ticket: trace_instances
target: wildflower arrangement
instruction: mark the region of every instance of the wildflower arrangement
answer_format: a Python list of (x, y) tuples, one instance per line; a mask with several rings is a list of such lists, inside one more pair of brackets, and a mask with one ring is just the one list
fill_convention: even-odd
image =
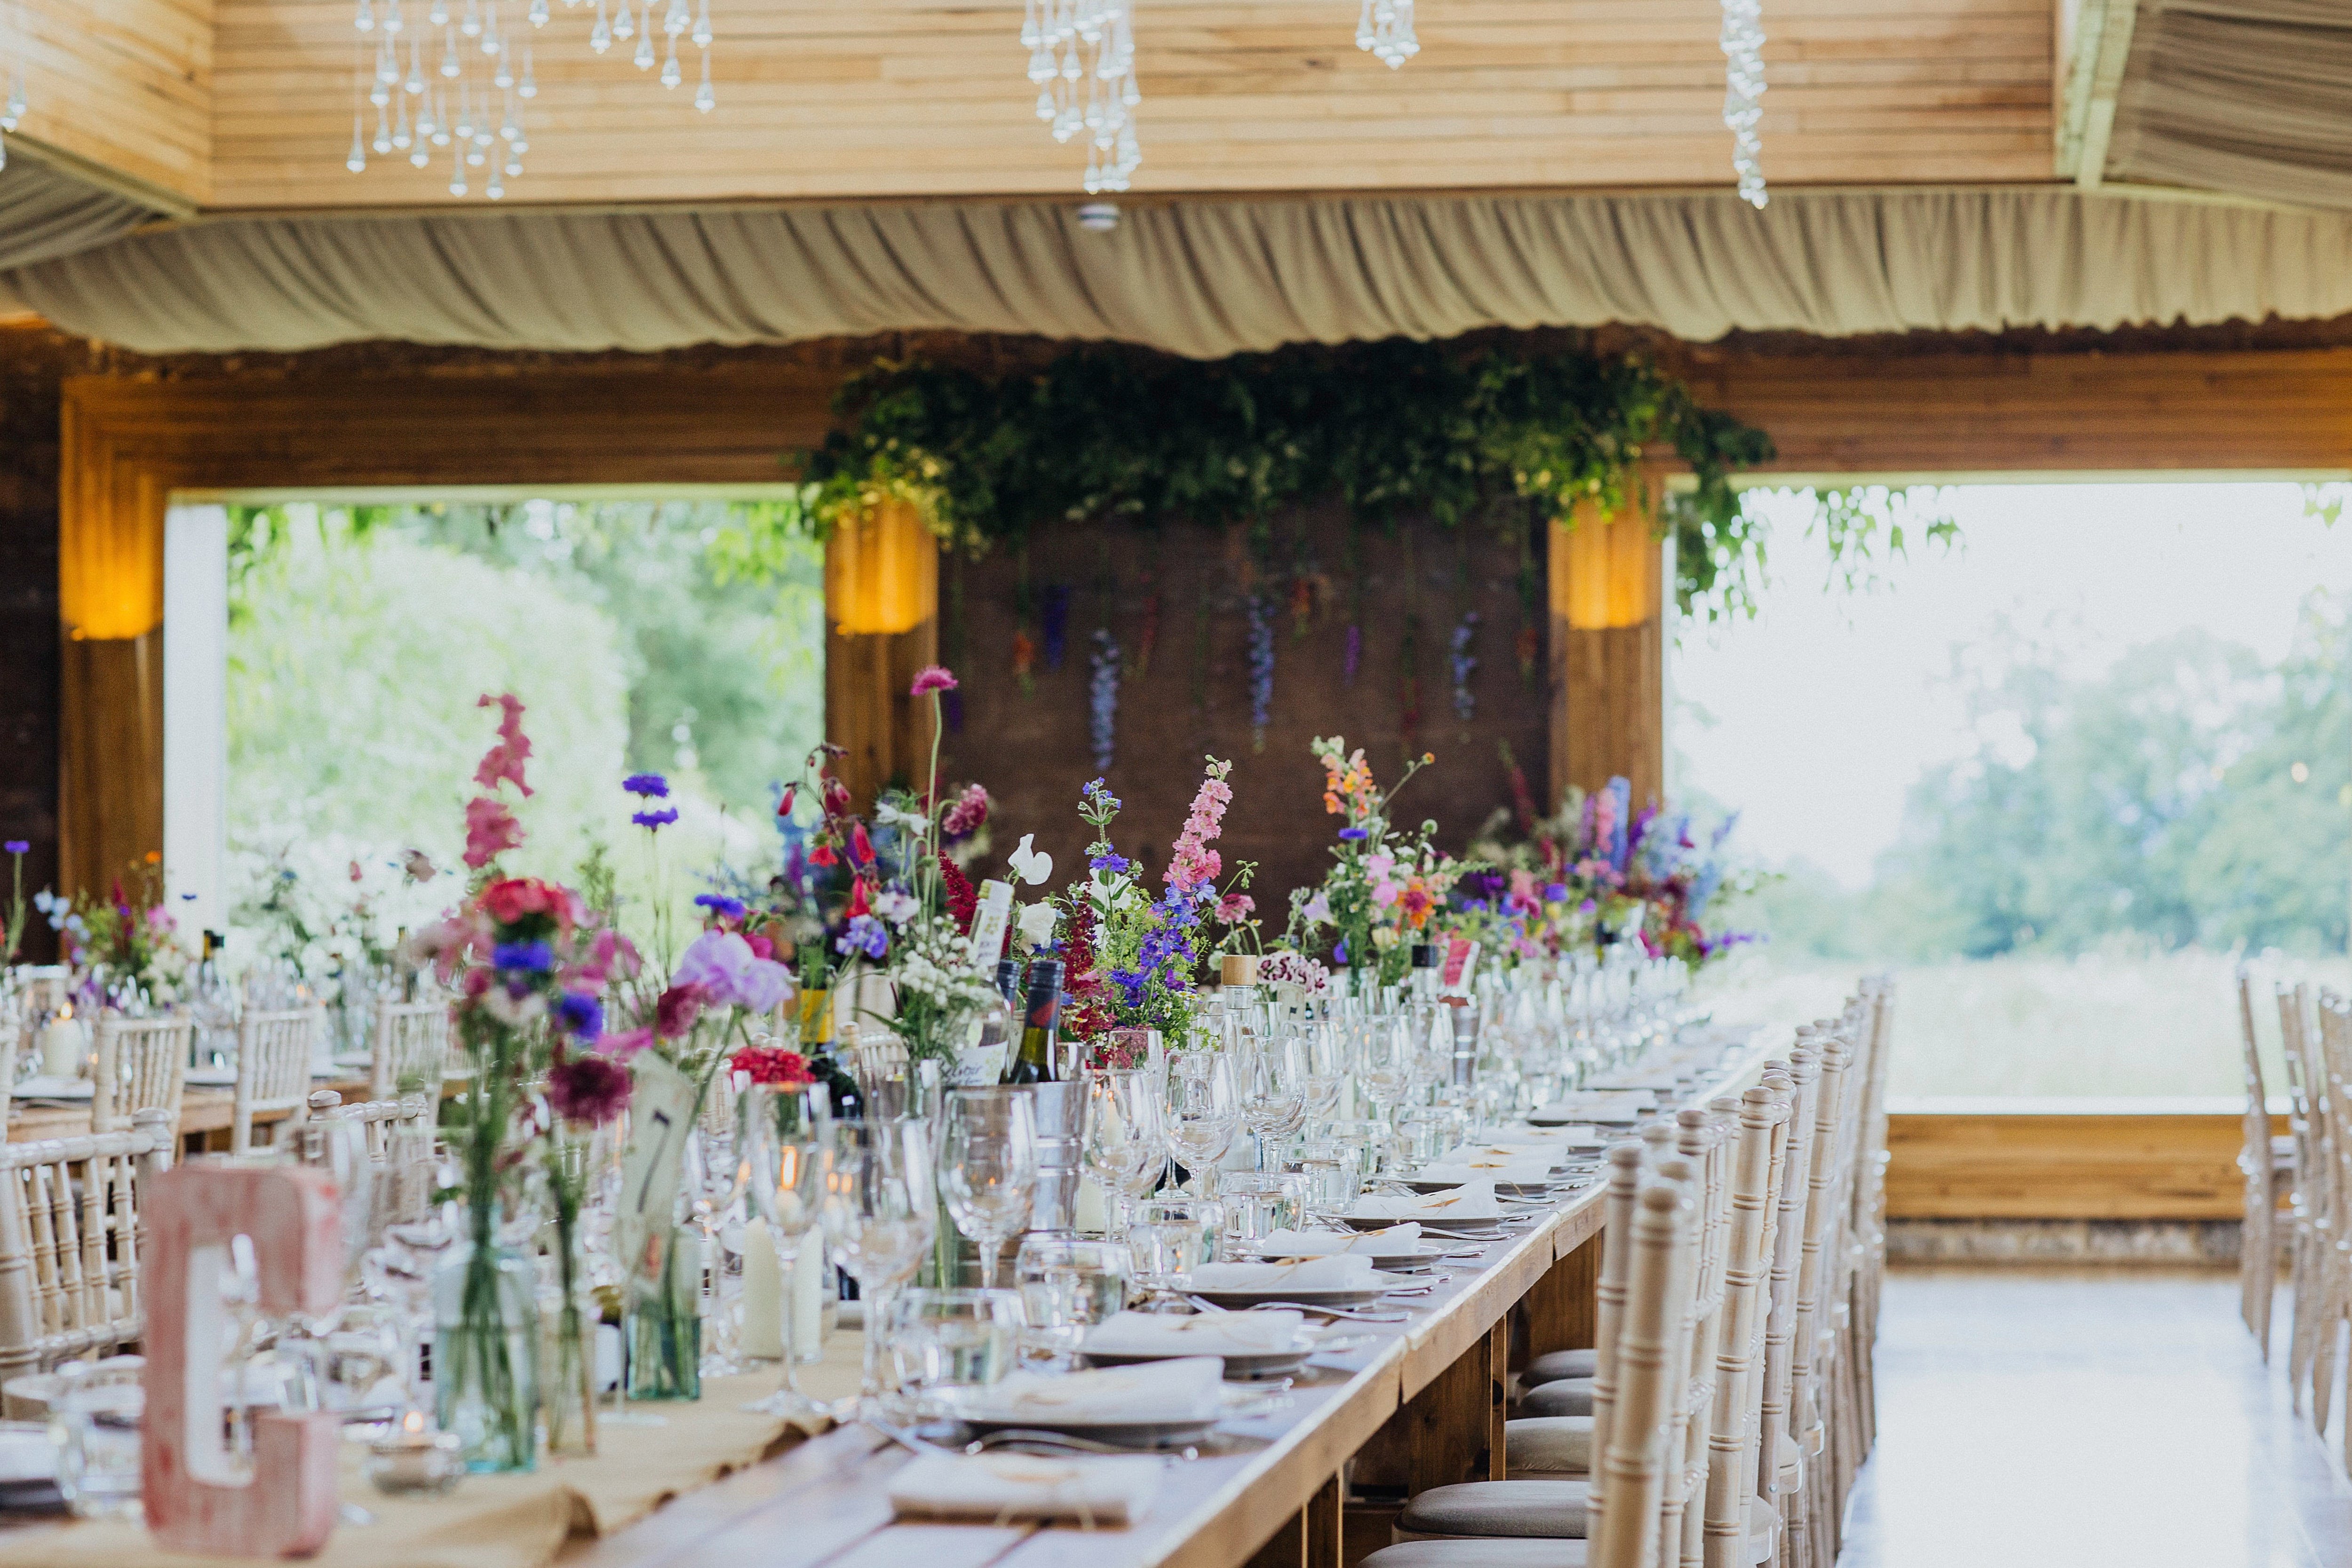
[(1535, 820), (1523, 800), (1518, 817), (1527, 833), (1515, 842), (1506, 836), (1513, 813), (1499, 811), (1482, 831), (1472, 851), (1496, 868), (1465, 880), (1461, 888), (1464, 916), (1508, 927), (1520, 950), (1592, 950), (1627, 940), (1636, 942), (1652, 956), (1672, 956), (1696, 968), (1754, 936), (1706, 925), (1707, 914), (1717, 896), (1750, 886), (1754, 878), (1730, 871), (1721, 850), (1738, 821), (1735, 814), (1702, 836), (1690, 815), (1656, 804), (1633, 810), (1629, 780), (1616, 777), (1598, 791), (1567, 790), (1559, 812)]
[(1085, 879), (1070, 883), (1062, 899), (1066, 980), (1074, 1005), (1065, 1012), (1065, 1030), (1078, 1040), (1098, 1040), (1116, 1028), (1150, 1028), (1179, 1042), (1191, 1033), (1198, 967), (1224, 943), (1213, 934), (1222, 913), (1245, 921), (1250, 904), (1245, 890), (1255, 868), (1248, 862), (1236, 866), (1220, 889), (1217, 879), (1225, 873), (1215, 841), (1231, 800), (1230, 762), (1210, 758), (1156, 898), (1147, 895), (1135, 862), (1115, 850), (1110, 829), (1123, 804), (1098, 778), (1082, 790), (1078, 813), (1094, 830)]
[(1427, 820), (1412, 831), (1400, 830), (1392, 818), (1393, 797), (1434, 758), (1427, 752), (1407, 765), (1393, 785), (1382, 790), (1360, 748), (1348, 752), (1342, 737), (1314, 739), (1311, 749), (1325, 769), (1325, 810), (1343, 821), (1332, 850), (1333, 862), (1318, 887), (1294, 890), (1284, 944), (1302, 954), (1321, 944), (1328, 928), (1332, 963), (1345, 967), (1359, 982), (1369, 972), (1383, 984), (1402, 977), (1409, 960), (1409, 947), (1444, 906), (1448, 894), (1468, 866), (1435, 847), (1435, 821)]
[[(160, 854), (152, 853), (130, 869), (128, 878), (117, 876), (104, 898), (85, 894), (72, 900), (45, 889), (34, 894), (31, 904), (58, 935), (63, 956), (95, 1001), (100, 984), (110, 992), (135, 987), (153, 1002), (175, 1001), (194, 963), (163, 889)], [(9, 939), (12, 952), (20, 939), (24, 918), (19, 852), (16, 902), (10, 915)]]

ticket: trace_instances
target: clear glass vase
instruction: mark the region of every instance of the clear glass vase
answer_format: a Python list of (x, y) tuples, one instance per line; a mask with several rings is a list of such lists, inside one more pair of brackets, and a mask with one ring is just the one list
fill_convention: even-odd
[(539, 1322), (534, 1262), (520, 1249), (498, 1246), (479, 1249), (467, 1241), (436, 1272), (434, 1290), (436, 1326), (433, 1369), (437, 1421), (442, 1430), (458, 1435), (468, 1469), (477, 1472), (529, 1471), (536, 1467)]
[(597, 1320), (592, 1304), (584, 1308), (576, 1291), (569, 1298), (560, 1284), (541, 1287), (539, 1297), (541, 1366), (544, 1376), (541, 1416), (546, 1448), (550, 1455), (589, 1456), (596, 1451), (593, 1335)]
[(695, 1400), (700, 1398), (701, 1322), (699, 1315), (701, 1287), (700, 1234), (690, 1227), (674, 1227), (658, 1277), (654, 1281), (632, 1281), (628, 1321), (628, 1398), (633, 1401)]

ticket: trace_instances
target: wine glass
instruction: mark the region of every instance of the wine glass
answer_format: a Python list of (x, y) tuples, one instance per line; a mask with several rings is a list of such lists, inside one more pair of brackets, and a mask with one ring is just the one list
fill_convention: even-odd
[(979, 1245), (982, 1289), (995, 1290), (1003, 1243), (1026, 1227), (1038, 1178), (1038, 1153), (1031, 1093), (1020, 1087), (959, 1088), (948, 1095), (938, 1161), (940, 1192), (958, 1229)]
[(1319, 1123), (1328, 1120), (1337, 1107), (1348, 1072), (1348, 1049), (1339, 1029), (1329, 1019), (1318, 1019), (1307, 1024), (1297, 1041), (1303, 1059), (1303, 1081), (1306, 1103), (1306, 1119)]
[[(1196, 1176), (1210, 1170), (1228, 1151), (1241, 1119), (1231, 1059), (1219, 1050), (1190, 1050), (1170, 1052), (1166, 1073), (1165, 1134), (1171, 1155)], [(1206, 1197), (1209, 1186), (1201, 1182), (1198, 1189)]]
[[(789, 1286), (804, 1238), (818, 1223), (834, 1172), (834, 1142), (828, 1092), (822, 1086), (751, 1083), (737, 1096), (737, 1145), (747, 1176), (747, 1192), (751, 1208), (764, 1225), (775, 1251), (781, 1277)], [(788, 1330), (783, 1361), (785, 1386), (778, 1392), (745, 1407), (758, 1413), (796, 1418), (819, 1412), (821, 1404), (801, 1393)]]
[(1303, 1124), (1306, 1114), (1306, 1060), (1297, 1039), (1262, 1035), (1244, 1047), (1239, 1057), (1238, 1088), (1242, 1118), (1255, 1135), (1257, 1170), (1262, 1173), (1278, 1171), (1280, 1146)]
[(882, 1325), (888, 1323), (892, 1298), (918, 1270), (935, 1238), (937, 1218), (927, 1134), (921, 1120), (904, 1118), (845, 1121), (835, 1124), (836, 1149), (822, 1217), (832, 1259), (858, 1280), (865, 1312), (863, 1396), (868, 1410), (877, 1405), (883, 1393)]
[(729, 1218), (746, 1192), (750, 1171), (737, 1151), (733, 1126), (705, 1124), (695, 1128), (687, 1140), (686, 1178), (691, 1213), (702, 1236), (704, 1319), (709, 1329), (698, 1368), (701, 1377), (729, 1375), (742, 1370), (734, 1356), (734, 1339), (725, 1308), (726, 1256), (721, 1237)]
[(1111, 1192), (1117, 1210), (1111, 1232), (1123, 1236), (1133, 1205), (1150, 1193), (1164, 1170), (1168, 1152), (1162, 1124), (1163, 1087), (1160, 1076), (1147, 1068), (1088, 1070), (1082, 1152), (1086, 1168)]

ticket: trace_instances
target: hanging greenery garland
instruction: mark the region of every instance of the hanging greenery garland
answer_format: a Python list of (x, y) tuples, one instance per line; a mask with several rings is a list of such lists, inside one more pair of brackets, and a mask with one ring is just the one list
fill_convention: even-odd
[(1644, 460), (1672, 456), (1688, 467), (1696, 484), (1666, 498), (1661, 523), (1676, 539), (1677, 601), (1685, 611), (1720, 613), (1711, 593), (1736, 594), (1759, 545), (1730, 483), (1733, 473), (1773, 455), (1768, 436), (1704, 407), (1644, 358), (1395, 340), (1328, 348), (1302, 347), (1205, 363), (1124, 348), (1074, 349), (1036, 371), (992, 377), (921, 362), (881, 362), (844, 387), (835, 404), (847, 423), (798, 461), (820, 528), (890, 499), (907, 503), (944, 539), (973, 549), (1057, 522), (1122, 517), (1152, 528), (1181, 519), (1213, 528), (1259, 522), (1276, 507), (1337, 497), (1353, 515), (1381, 522), (1422, 513), (1445, 528), (1480, 520), (1518, 529), (1590, 497), (1611, 510), (1623, 506)]

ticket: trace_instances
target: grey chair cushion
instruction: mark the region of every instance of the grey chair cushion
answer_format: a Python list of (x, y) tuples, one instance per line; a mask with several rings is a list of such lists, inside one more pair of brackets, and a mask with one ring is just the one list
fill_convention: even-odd
[(1377, 1550), (1362, 1560), (1362, 1568), (1585, 1568), (1587, 1543), (1580, 1539), (1491, 1538), (1481, 1540), (1441, 1540), (1405, 1542)]
[(1597, 1350), (1587, 1348), (1556, 1351), (1533, 1358), (1520, 1375), (1521, 1387), (1526, 1388), (1567, 1378), (1591, 1378), (1597, 1374)]
[(1522, 1472), (1581, 1476), (1590, 1472), (1594, 1418), (1586, 1416), (1512, 1419), (1507, 1423), (1507, 1470), (1516, 1478)]
[(1415, 1536), (1531, 1537), (1580, 1538), (1585, 1536), (1589, 1484), (1581, 1480), (1508, 1479), (1440, 1486), (1414, 1495), (1394, 1523), (1398, 1532)]
[(1582, 1377), (1570, 1377), (1548, 1383), (1530, 1390), (1521, 1398), (1519, 1414), (1526, 1416), (1590, 1416), (1592, 1412), (1593, 1379)]

